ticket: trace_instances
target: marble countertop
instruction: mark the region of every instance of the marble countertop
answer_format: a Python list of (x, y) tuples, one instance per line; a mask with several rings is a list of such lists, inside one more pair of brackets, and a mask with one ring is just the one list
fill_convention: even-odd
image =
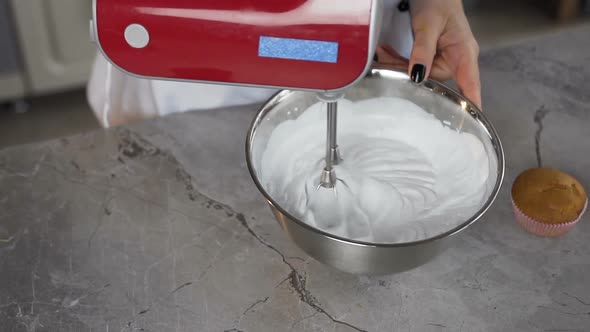
[(507, 156), (507, 179), (498, 200), (485, 217), (460, 235), (452, 248), (428, 264), (406, 273), (375, 277), (347, 275), (324, 266), (305, 255), (285, 237), (247, 174), (243, 149), (245, 133), (257, 107), (182, 114), (127, 127), (0, 150), (0, 331), (218, 331), (222, 332), (283, 331), (587, 331), (590, 324), (590, 223), (588, 215), (569, 235), (551, 240), (527, 234), (513, 221), (508, 190), (517, 173), (538, 165), (557, 167), (578, 177), (590, 190), (590, 65), (589, 28), (577, 28), (482, 55), (485, 110), (503, 138)]

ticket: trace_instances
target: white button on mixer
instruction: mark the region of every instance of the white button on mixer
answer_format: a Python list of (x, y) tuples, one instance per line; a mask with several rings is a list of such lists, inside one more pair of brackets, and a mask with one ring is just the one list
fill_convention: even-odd
[(150, 38), (148, 30), (143, 26), (139, 24), (131, 24), (126, 28), (124, 33), (125, 39), (130, 46), (134, 48), (145, 48), (149, 44)]

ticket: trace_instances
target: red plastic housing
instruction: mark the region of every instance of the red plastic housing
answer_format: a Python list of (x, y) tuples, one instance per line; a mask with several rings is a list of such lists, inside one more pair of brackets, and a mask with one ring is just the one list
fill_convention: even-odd
[[(302, 89), (325, 90), (336, 90), (351, 84), (363, 74), (370, 61), (370, 53), (374, 4), (376, 0), (161, 0), (94, 0), (94, 20), (97, 41), (103, 53), (113, 64), (130, 73), (141, 76), (155, 78)], [(331, 62), (288, 58), (261, 56), (261, 37), (276, 37), (282, 39), (337, 43), (337, 59)], [(149, 32), (149, 42), (144, 48), (134, 48), (125, 39), (125, 29), (132, 24), (139, 24)]]

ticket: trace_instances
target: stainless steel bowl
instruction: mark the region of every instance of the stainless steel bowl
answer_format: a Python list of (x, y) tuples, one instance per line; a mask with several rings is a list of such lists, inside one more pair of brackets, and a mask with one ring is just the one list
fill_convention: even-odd
[(397, 244), (367, 243), (338, 237), (317, 229), (294, 217), (279, 205), (267, 192), (259, 179), (260, 162), (267, 145), (269, 137), (276, 126), (285, 121), (295, 119), (319, 100), (313, 92), (282, 91), (269, 100), (261, 109), (255, 118), (249, 131), (246, 144), (247, 163), (253, 180), (268, 202), (274, 215), (290, 239), (308, 254), (319, 261), (342, 271), (357, 274), (384, 274), (407, 270), (423, 264), (446, 248), (452, 235), (457, 234), (480, 218), (492, 204), (496, 197), (503, 181), (505, 165), (503, 148), (495, 130), (480, 110), (468, 100), (444, 85), (433, 81), (427, 81), (420, 85), (413, 84), (405, 73), (384, 69), (373, 69), (364, 80), (347, 91), (346, 98), (354, 101), (385, 96), (401, 97), (412, 101), (434, 115), (446, 126), (473, 134), (482, 142), (490, 161), (489, 175), (485, 190), (487, 198), (477, 213), (457, 226), (435, 236), (415, 242)]

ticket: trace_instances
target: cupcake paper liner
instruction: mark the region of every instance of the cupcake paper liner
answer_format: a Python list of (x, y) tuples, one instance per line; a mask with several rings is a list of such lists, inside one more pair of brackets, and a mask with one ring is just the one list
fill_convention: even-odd
[(539, 236), (548, 237), (554, 237), (559, 236), (564, 234), (570, 230), (579, 222), (586, 211), (588, 204), (588, 199), (580, 215), (576, 220), (569, 222), (557, 224), (551, 224), (543, 223), (529, 217), (522, 212), (518, 207), (513, 199), (512, 202), (513, 208), (516, 219), (520, 225), (524, 227), (529, 232)]

